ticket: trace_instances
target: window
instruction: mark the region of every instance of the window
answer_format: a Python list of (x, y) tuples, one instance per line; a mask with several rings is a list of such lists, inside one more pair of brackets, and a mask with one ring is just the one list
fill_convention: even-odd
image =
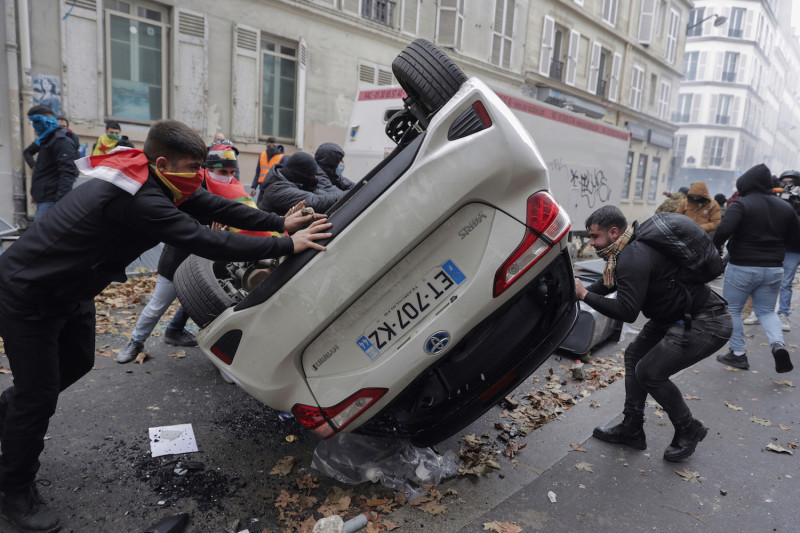
[(686, 153), (688, 137), (687, 135), (677, 135), (676, 138), (676, 146), (673, 157), (673, 168), (682, 167)]
[(602, 20), (612, 26), (616, 26), (617, 12), (617, 8), (618, 0), (603, 0), (602, 13)]
[(493, 31), (492, 36), (492, 63), (503, 68), (510, 68), (510, 64), (512, 45), (515, 4), (515, 0), (495, 0), (495, 14)]
[(284, 42), (272, 37), (262, 36), (261, 41), (262, 55), (261, 118), (260, 135), (265, 136), (273, 136), (288, 139), (294, 139), (295, 135), (298, 62), (298, 47), (296, 43)]
[(417, 35), (419, 32), (419, 23), (421, 4), (421, 0), (403, 0), (401, 10), (402, 32), (413, 35)]
[(632, 168), (634, 156), (634, 152), (629, 151), (627, 155), (625, 173), (622, 186), (621, 197), (624, 199), (628, 199), (630, 192), (630, 185), (632, 172)]
[(648, 203), (655, 204), (658, 186), (658, 178), (660, 171), (660, 158), (654, 156), (651, 163), (650, 178), (648, 186)]
[(652, 40), (656, 3), (656, 0), (642, 0), (639, 19), (638, 42), (644, 45), (650, 45)]
[(643, 68), (637, 65), (633, 66), (630, 96), (630, 101), (629, 103), (630, 107), (637, 111), (641, 109), (643, 87), (644, 83), (645, 73)]
[(665, 52), (665, 59), (670, 63), (674, 63), (676, 55), (677, 40), (679, 28), (680, 14), (675, 10), (670, 8), (669, 22)]
[(667, 8), (667, 4), (666, 0), (658, 0), (656, 13), (655, 18), (655, 27), (656, 37), (660, 37), (664, 34), (665, 24), (665, 20)]
[(437, 38), (438, 42), (441, 46), (453, 48), (457, 50), (461, 48), (463, 25), (463, 0), (441, 0), (438, 13), (437, 34)]
[(729, 22), (728, 36), (735, 38), (743, 38), (743, 32), (744, 16), (747, 9), (741, 8), (732, 8)]
[(725, 52), (724, 61), (722, 69), (721, 81), (728, 82), (735, 82), (736, 78), (737, 64), (739, 56), (739, 52)]
[(693, 94), (680, 94), (678, 100), (678, 106), (677, 111), (673, 114), (672, 121), (678, 123), (686, 123), (690, 122), (692, 107)]
[(697, 79), (697, 72), (699, 55), (700, 53), (696, 51), (692, 52), (686, 52), (684, 56), (684, 75), (683, 80), (688, 81), (693, 81)]
[(648, 157), (646, 154), (640, 154), (638, 164), (636, 180), (634, 190), (634, 199), (639, 200), (643, 199), (644, 185), (646, 174), (647, 161)]
[(562, 46), (565, 30), (558, 26), (555, 26), (553, 37), (552, 50), (552, 57), (549, 70), (549, 77), (558, 81), (562, 81), (563, 75), (563, 70), (564, 62), (561, 60), (562, 56)]
[(691, 10), (688, 24), (687, 37), (698, 36), (702, 36), (702, 25), (699, 21), (703, 20), (705, 13), (705, 7), (699, 7)]
[(138, 2), (107, 1), (106, 5), (106, 70), (111, 76), (106, 76), (107, 112), (109, 116), (134, 121), (154, 121), (166, 117), (167, 90), (165, 91), (167, 31), (163, 21), (168, 18), (166, 11), (155, 4)]
[(362, 17), (391, 27), (393, 19), (393, 13), (395, 2), (392, 0), (362, 0)]
[(669, 106), (671, 93), (671, 84), (668, 82), (662, 80), (660, 87), (658, 106), (658, 110), (657, 113), (659, 118), (663, 120), (667, 120), (669, 110)]
[(729, 139), (722, 137), (711, 137), (706, 139), (707, 144), (710, 139), (710, 146), (708, 156), (707, 166), (715, 166), (720, 167), (724, 164), (726, 152), (726, 144)]
[(727, 125), (731, 123), (730, 119), (731, 105), (733, 99), (733, 95), (719, 95), (715, 112), (714, 124)]

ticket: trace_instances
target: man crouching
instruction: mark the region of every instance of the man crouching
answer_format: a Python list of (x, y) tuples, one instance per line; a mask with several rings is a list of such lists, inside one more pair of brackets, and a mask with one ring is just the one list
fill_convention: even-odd
[[(625, 217), (616, 206), (604, 206), (590, 215), (586, 222), (591, 244), (601, 258), (606, 260), (603, 279), (585, 288), (579, 279), (575, 279), (577, 297), (602, 314), (626, 322), (634, 322), (641, 311), (649, 320), (624, 352), (625, 384), (624, 420), (616, 426), (595, 428), (593, 434), (597, 439), (644, 450), (647, 444), (643, 427), (645, 402), (648, 393), (662, 406), (675, 428), (674, 438), (664, 453), (664, 459), (673, 462), (689, 457), (709, 430), (701, 421), (694, 418), (679, 389), (669, 377), (711, 355), (726, 343), (732, 332), (732, 320), (724, 301), (703, 283), (679, 282), (679, 266), (655, 247), (637, 239), (637, 223), (629, 226)], [(603, 297), (616, 291), (616, 298)], [(692, 320), (685, 320), (688, 309)]]

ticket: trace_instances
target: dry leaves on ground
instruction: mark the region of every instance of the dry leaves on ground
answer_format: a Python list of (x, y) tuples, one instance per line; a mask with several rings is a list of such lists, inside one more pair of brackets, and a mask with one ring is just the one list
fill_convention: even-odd
[(522, 532), (522, 528), (515, 523), (492, 521), (492, 522), (483, 523), (484, 531), (491, 531), (497, 533), (518, 533)]
[(742, 411), (743, 409), (744, 408), (740, 407), (728, 402), (729, 401), (725, 401), (724, 404), (729, 408), (736, 411)]
[(589, 463), (584, 462), (580, 462), (576, 464), (575, 463), (575, 468), (580, 471), (592, 472), (593, 473), (592, 465)]
[(791, 455), (793, 454), (793, 452), (787, 449), (786, 449), (779, 445), (776, 445), (771, 443), (767, 445), (766, 444), (766, 449), (770, 451), (772, 451), (776, 453), (783, 453)]
[(140, 352), (142, 353), (139, 353), (134, 361), (134, 363), (140, 364), (140, 365), (144, 363), (147, 360), (151, 359), (152, 357), (148, 354), (144, 352)]
[(754, 416), (752, 416), (749, 420), (749, 421), (766, 427), (770, 427), (773, 425), (771, 421)]
[(682, 477), (684, 481), (692, 483), (700, 483), (700, 477), (699, 472), (693, 471), (688, 470), (687, 468), (682, 471), (675, 471), (675, 473)]
[(791, 387), (795, 387), (792, 381), (784, 380), (780, 381), (773, 381), (774, 384), (784, 386)]
[(272, 469), (269, 473), (271, 475), (287, 476), (292, 470), (296, 462), (297, 458), (294, 456), (285, 456), (280, 458)]

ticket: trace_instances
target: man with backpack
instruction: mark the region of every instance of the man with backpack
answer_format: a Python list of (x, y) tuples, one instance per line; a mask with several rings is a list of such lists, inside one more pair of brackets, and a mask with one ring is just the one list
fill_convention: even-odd
[[(675, 428), (674, 438), (664, 453), (664, 459), (673, 463), (689, 457), (709, 430), (702, 422), (694, 418), (680, 391), (669, 377), (705, 358), (725, 344), (732, 331), (732, 320), (724, 301), (704, 283), (721, 273), (722, 263), (711, 241), (702, 229), (687, 217), (672, 213), (657, 214), (640, 225), (629, 225), (623, 213), (616, 206), (604, 206), (590, 215), (585, 224), (590, 236), (590, 243), (606, 264), (602, 280), (585, 287), (577, 277), (575, 283), (577, 297), (604, 315), (627, 322), (634, 322), (641, 311), (649, 320), (625, 351), (625, 385), (624, 420), (616, 426), (595, 428), (593, 434), (597, 439), (642, 450), (646, 448), (646, 438), (643, 427), (645, 402), (648, 393), (662, 406)], [(603, 297), (616, 291), (616, 298)], [(695, 249), (695, 255), (680, 252)]]
[(775, 311), (776, 304), (784, 275), (783, 264), (787, 247), (792, 250), (800, 250), (800, 219), (791, 204), (773, 195), (772, 175), (767, 165), (759, 164), (746, 171), (737, 181), (738, 200), (729, 205), (725, 218), (714, 236), (714, 244), (721, 248), (727, 241), (730, 260), (725, 271), (723, 295), (728, 302), (734, 319), (734, 327), (728, 353), (718, 355), (716, 359), (723, 364), (742, 369), (749, 369), (741, 315), (747, 298), (752, 295), (755, 313), (767, 337), (775, 363), (775, 370), (779, 373), (792, 371), (793, 366), (784, 342), (781, 321)]

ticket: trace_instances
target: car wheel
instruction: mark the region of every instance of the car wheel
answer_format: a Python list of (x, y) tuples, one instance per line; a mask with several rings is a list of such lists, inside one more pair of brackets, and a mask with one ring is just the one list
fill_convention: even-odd
[(458, 90), (467, 77), (463, 72), (448, 56), (429, 41), (424, 39), (416, 39), (403, 50), (395, 59), (392, 64), (392, 70), (398, 81), (409, 97), (423, 106), (429, 113), (435, 111), (445, 104)]
[(235, 305), (236, 300), (225, 291), (218, 280), (218, 274), (215, 270), (215, 262), (193, 255), (187, 258), (176, 271), (174, 278), (174, 283), (178, 298), (190, 317), (202, 329), (209, 324), (227, 308)]

